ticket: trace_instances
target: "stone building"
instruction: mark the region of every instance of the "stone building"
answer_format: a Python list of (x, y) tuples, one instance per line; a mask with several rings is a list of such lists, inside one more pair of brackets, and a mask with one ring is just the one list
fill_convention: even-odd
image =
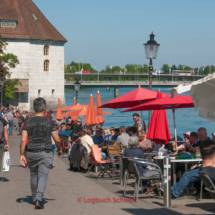
[(61, 98), (61, 103), (63, 107), (65, 105), (64, 92), (64, 45), (67, 41), (53, 26), (36, 6), (32, 0), (0, 0), (0, 32), (1, 40), (8, 42), (7, 48), (7, 52), (17, 55), (20, 62), (15, 68), (10, 70), (12, 73), (11, 79), (19, 78), (22, 83), (22, 86), (18, 86), (18, 90), (13, 101), (7, 101), (7, 103), (12, 102), (13, 105), (18, 107), (23, 110), (33, 110), (33, 100), (38, 97), (44, 97), (47, 101), (48, 110), (57, 108), (58, 98)]

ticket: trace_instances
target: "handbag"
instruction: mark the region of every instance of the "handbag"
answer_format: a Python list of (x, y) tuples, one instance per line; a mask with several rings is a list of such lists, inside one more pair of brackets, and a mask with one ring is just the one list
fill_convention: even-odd
[(2, 172), (9, 172), (11, 164), (10, 155), (9, 156), (9, 151), (4, 151), (3, 157), (2, 168)]

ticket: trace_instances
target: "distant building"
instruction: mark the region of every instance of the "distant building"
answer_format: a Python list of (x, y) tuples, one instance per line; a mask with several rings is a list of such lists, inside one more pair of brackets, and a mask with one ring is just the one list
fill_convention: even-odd
[(195, 75), (195, 74), (194, 70), (173, 70), (172, 73), (174, 75), (184, 75), (182, 76), (187, 75), (189, 76), (190, 75)]
[(11, 79), (19, 78), (23, 84), (22, 87), (18, 86), (19, 91), (16, 93), (13, 101), (4, 101), (8, 103), (9, 102), (23, 110), (33, 110), (33, 100), (38, 97), (44, 97), (47, 101), (47, 108), (48, 110), (57, 108), (58, 98), (61, 98), (61, 103), (63, 107), (65, 105), (64, 92), (64, 45), (67, 41), (54, 27), (46, 18), (37, 7), (32, 0), (0, 0), (0, 32), (1, 40), (8, 42), (7, 48), (7, 52), (17, 55), (20, 63), (16, 68), (10, 70), (12, 73)]

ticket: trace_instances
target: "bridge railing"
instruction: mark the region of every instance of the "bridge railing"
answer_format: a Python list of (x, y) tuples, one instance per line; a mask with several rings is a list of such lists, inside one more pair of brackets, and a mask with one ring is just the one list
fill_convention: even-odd
[[(100, 85), (105, 84), (133, 84), (140, 85), (147, 84), (150, 82), (146, 81), (82, 81), (82, 84), (102, 84)], [(152, 84), (163, 84), (163, 85), (167, 84), (167, 85), (171, 84), (178, 85), (183, 84), (181, 85), (185, 84), (188, 85), (186, 84), (190, 84), (193, 82), (191, 81), (152, 81)], [(74, 81), (65, 81), (65, 84), (68, 85), (72, 85), (76, 82)]]

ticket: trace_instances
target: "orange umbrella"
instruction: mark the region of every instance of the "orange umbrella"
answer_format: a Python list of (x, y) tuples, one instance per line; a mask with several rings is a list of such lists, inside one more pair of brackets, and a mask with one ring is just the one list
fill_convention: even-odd
[(87, 124), (87, 123), (91, 125), (95, 125), (96, 123), (96, 115), (94, 103), (92, 94), (91, 93), (89, 104), (87, 110), (87, 112), (85, 116), (84, 123)]
[[(73, 116), (71, 117), (78, 116), (85, 116), (87, 113), (87, 108), (83, 108), (85, 109), (79, 110), (71, 111), (64, 114), (63, 113), (63, 117), (68, 116)], [(106, 115), (111, 114), (111, 113), (104, 111), (102, 111), (101, 115)], [(97, 114), (97, 110), (95, 108), (95, 114)]]
[[(63, 108), (61, 108), (61, 111), (73, 110), (77, 110), (84, 109), (84, 106), (86, 108), (89, 106), (87, 105), (81, 105), (77, 104), (77, 105), (70, 106)], [(57, 112), (57, 109), (56, 110)]]
[[(77, 116), (73, 116), (71, 120), (75, 122), (77, 122)], [(75, 105), (76, 107), (76, 100), (74, 96), (73, 108)]]
[[(103, 117), (101, 116), (102, 114), (102, 108), (97, 108), (97, 114), (98, 116), (96, 118), (96, 124), (100, 124), (99, 123), (103, 124), (105, 121)], [(97, 107), (100, 107), (102, 104), (100, 94), (98, 90), (97, 95)]]
[(57, 112), (55, 118), (58, 120), (62, 120), (63, 118), (63, 117), (60, 107), (61, 106), (60, 97), (58, 100), (58, 107)]

